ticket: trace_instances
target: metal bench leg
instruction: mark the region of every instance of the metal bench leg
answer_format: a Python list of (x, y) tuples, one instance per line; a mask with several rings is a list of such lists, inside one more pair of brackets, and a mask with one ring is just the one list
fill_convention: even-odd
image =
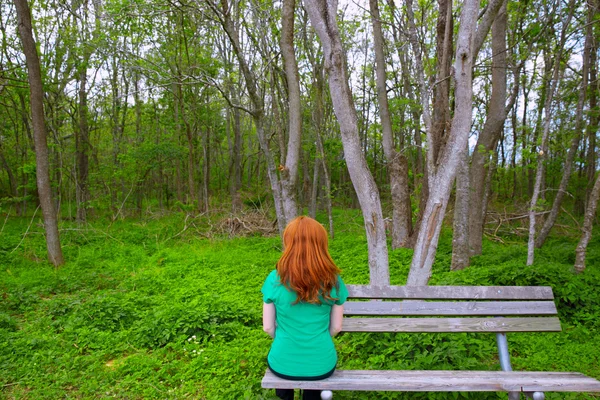
[(544, 392), (527, 392), (526, 395), (527, 397), (532, 399), (535, 400), (543, 400), (545, 399), (545, 395)]
[[(500, 364), (502, 371), (512, 371), (510, 360), (510, 356), (508, 350), (508, 345), (506, 335), (502, 333), (496, 333), (497, 343)], [(520, 392), (509, 392), (508, 396), (510, 400), (520, 400)]]

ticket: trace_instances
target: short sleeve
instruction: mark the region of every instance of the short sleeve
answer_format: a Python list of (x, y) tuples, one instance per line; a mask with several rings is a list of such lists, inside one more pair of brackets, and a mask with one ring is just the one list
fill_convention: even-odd
[(338, 305), (342, 305), (347, 299), (348, 295), (348, 291), (346, 286), (344, 282), (340, 276), (338, 276), (337, 301), (336, 299), (335, 304)]
[(276, 275), (276, 270), (273, 270), (267, 277), (262, 287), (261, 291), (263, 295), (263, 301), (268, 304), (272, 303), (274, 299), (274, 291)]

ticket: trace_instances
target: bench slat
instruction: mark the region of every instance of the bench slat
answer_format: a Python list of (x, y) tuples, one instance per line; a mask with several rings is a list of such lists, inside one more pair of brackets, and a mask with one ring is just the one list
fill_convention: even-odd
[(484, 316), (537, 315), (557, 315), (557, 310), (553, 301), (507, 301), (485, 302), (476, 301), (466, 302), (437, 302), (412, 300), (398, 302), (382, 301), (351, 301), (344, 303), (344, 315), (391, 315), (406, 316), (417, 315), (428, 316), (441, 315)]
[(456, 299), (489, 300), (550, 300), (554, 299), (551, 287), (503, 286), (481, 286), (477, 287), (469, 286), (399, 286), (379, 287), (367, 285), (347, 285), (350, 298), (368, 298), (379, 299), (383, 298), (398, 299), (439, 299), (443, 300)]
[(298, 388), (305, 389), (367, 391), (438, 391), (442, 392), (459, 391), (501, 391), (512, 392), (517, 391), (532, 392), (536, 391), (575, 392), (600, 392), (600, 382), (594, 379), (579, 373), (549, 372), (487, 371), (400, 371), (336, 370), (332, 376), (324, 380), (316, 381), (291, 381), (276, 377), (271, 371), (267, 370), (262, 382), (262, 388)]
[(520, 318), (515, 318), (344, 318), (342, 330), (346, 332), (531, 332), (535, 331), (544, 332), (561, 331), (560, 320), (556, 317), (526, 317)]

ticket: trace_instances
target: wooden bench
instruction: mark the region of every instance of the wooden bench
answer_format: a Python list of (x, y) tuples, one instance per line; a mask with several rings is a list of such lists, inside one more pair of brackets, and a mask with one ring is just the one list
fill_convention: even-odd
[(262, 388), (288, 388), (363, 391), (436, 391), (444, 392), (459, 391), (500, 391), (509, 392), (509, 399), (519, 399), (519, 391), (536, 400), (544, 398), (544, 392), (600, 392), (600, 382), (583, 374), (572, 372), (520, 372), (512, 371), (506, 336), (510, 332), (560, 332), (561, 328), (551, 287), (470, 287), (440, 286), (401, 286), (379, 287), (348, 285), (349, 299), (345, 304), (344, 332), (446, 332), (495, 333), (502, 371), (382, 370), (338, 370), (329, 378), (318, 381), (290, 381), (275, 376), (268, 369), (262, 381)]

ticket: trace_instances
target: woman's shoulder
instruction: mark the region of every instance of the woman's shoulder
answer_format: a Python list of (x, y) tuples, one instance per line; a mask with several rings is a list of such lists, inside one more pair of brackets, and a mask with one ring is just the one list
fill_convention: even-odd
[(272, 270), (268, 275), (265, 280), (265, 283), (274, 284), (278, 283), (280, 279), (276, 269), (274, 270)]

